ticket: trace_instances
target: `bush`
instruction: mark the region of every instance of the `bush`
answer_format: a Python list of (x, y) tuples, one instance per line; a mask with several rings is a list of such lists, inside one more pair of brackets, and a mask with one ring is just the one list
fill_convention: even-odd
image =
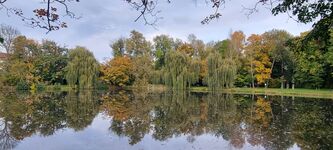
[(21, 81), (17, 83), (16, 88), (18, 90), (30, 90), (30, 87), (28, 83), (24, 81)]
[(44, 91), (45, 89), (45, 85), (43, 84), (37, 84), (36, 88), (38, 92), (39, 91)]

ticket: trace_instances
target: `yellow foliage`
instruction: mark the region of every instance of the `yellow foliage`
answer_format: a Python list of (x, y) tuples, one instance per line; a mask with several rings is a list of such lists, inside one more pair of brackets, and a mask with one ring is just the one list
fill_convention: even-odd
[(268, 127), (269, 123), (270, 123), (272, 115), (271, 117), (271, 113), (272, 111), (271, 107), (270, 102), (265, 100), (264, 98), (260, 97), (259, 97), (256, 103), (255, 112), (255, 118), (253, 118), (264, 126), (264, 127)]
[(101, 79), (106, 82), (116, 86), (124, 86), (130, 82), (132, 73), (133, 65), (130, 58), (129, 58), (125, 56), (123, 57), (117, 57), (113, 59), (105, 64), (101, 66), (101, 72), (102, 74)]

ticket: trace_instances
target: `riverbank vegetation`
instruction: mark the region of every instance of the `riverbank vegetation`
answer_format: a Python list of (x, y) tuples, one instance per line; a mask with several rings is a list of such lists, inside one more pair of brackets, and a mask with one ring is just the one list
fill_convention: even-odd
[[(69, 49), (49, 40), (38, 41), (20, 35), (18, 31), (10, 27), (13, 32), (11, 36), (11, 41), (2, 43), (2, 47), (6, 48), (7, 56), (1, 63), (0, 80), (2, 86), (16, 86), (19, 90), (40, 89), (45, 86), (66, 85), (72, 88), (83, 89), (91, 89), (102, 85), (122, 87), (126, 86), (141, 87), (146, 87), (150, 84), (164, 85), (175, 90), (183, 90), (195, 87), (205, 87), (211, 91), (240, 87), (255, 88), (259, 87), (288, 89), (301, 88), (324, 89), (333, 88), (333, 33), (328, 37), (308, 39), (306, 35), (310, 32), (305, 32), (298, 36), (294, 36), (286, 31), (274, 29), (261, 34), (252, 34), (247, 37), (242, 31), (230, 32), (229, 38), (224, 40), (205, 43), (191, 33), (186, 41), (166, 35), (158, 35), (151, 41), (147, 40), (142, 33), (133, 30), (128, 37), (118, 39), (111, 43), (113, 57), (103, 63), (99, 63), (88, 49), (79, 46), (73, 49)], [(3, 35), (5, 41), (10, 38)], [(5, 29), (10, 26), (0, 26)]]

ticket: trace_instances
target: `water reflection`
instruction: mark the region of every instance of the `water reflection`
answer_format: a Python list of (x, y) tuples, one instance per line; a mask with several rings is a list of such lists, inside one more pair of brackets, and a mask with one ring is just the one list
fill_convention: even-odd
[[(148, 145), (153, 142), (162, 142), (168, 144), (168, 140), (173, 140), (179, 137), (185, 137), (187, 142), (181, 144), (191, 144), (195, 142), (201, 142), (200, 136), (207, 136), (228, 142), (227, 146), (224, 142), (216, 143), (208, 143), (216, 146), (243, 149), (255, 148), (276, 149), (286, 149), (298, 147), (302, 149), (333, 149), (333, 101), (327, 100), (273, 96), (241, 95), (198, 93), (181, 92), (171, 93), (149, 93), (145, 91), (124, 91), (102, 92), (85, 91), (77, 92), (67, 92), (31, 94), (10, 92), (0, 92), (0, 99), (0, 149), (14, 149), (23, 142), (30, 138), (42, 138), (46, 140), (56, 133), (61, 137), (61, 129), (72, 129), (74, 133), (87, 133), (86, 128), (91, 125), (98, 114), (103, 114), (108, 124), (108, 135), (128, 139), (128, 144), (134, 146), (140, 143)], [(111, 139), (103, 139), (112, 145)], [(88, 133), (92, 136), (98, 136), (93, 133)], [(69, 142), (64, 139), (64, 143)]]

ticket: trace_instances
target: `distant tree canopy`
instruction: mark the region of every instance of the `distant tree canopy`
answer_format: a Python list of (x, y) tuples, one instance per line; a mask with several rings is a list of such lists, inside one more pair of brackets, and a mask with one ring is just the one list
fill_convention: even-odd
[[(245, 9), (248, 15), (257, 12), (258, 6), (269, 7), (273, 15), (277, 15), (281, 13), (287, 13), (292, 19), (295, 15), (295, 20), (302, 23), (309, 23), (313, 22), (314, 29), (308, 37), (321, 38), (325, 40), (329, 40), (328, 30), (332, 28), (333, 22), (333, 17), (332, 13), (333, 7), (332, 0), (309, 1), (307, 0), (278, 0), (274, 1), (270, 0), (256, 0), (254, 6)], [(37, 27), (45, 29), (49, 32), (50, 31), (56, 30), (67, 27), (67, 23), (62, 21), (62, 16), (67, 16), (71, 18), (78, 18), (70, 9), (68, 5), (73, 2), (79, 2), (79, 0), (40, 0), (45, 7), (33, 9), (34, 17), (25, 16), (25, 13), (21, 9), (13, 8), (8, 8), (6, 4), (7, 0), (0, 0), (0, 8), (4, 8), (9, 13), (19, 16), (24, 21), (33, 27)], [(135, 21), (143, 19), (146, 25), (154, 25), (162, 18), (159, 15), (160, 11), (156, 6), (160, 5), (157, 0), (123, 0), (135, 9), (139, 14)], [(214, 10), (212, 14), (204, 18), (201, 22), (203, 24), (208, 24), (210, 21), (220, 17), (221, 13), (219, 9), (225, 6), (228, 1), (224, 0), (211, 0), (209, 1), (204, 1), (208, 4), (211, 5)], [(164, 0), (169, 3), (172, 3), (172, 0)], [(62, 9), (63, 14), (58, 14)]]

